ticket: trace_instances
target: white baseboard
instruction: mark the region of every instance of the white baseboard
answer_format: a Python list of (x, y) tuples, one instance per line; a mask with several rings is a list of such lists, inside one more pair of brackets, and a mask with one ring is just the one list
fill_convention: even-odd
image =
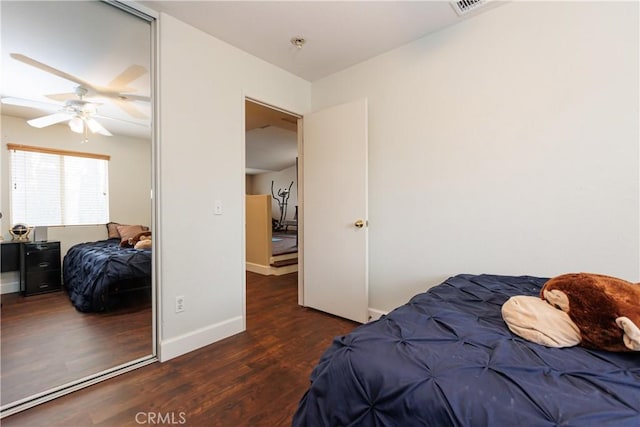
[(213, 343), (236, 334), (244, 331), (242, 316), (238, 316), (222, 322), (208, 326), (168, 340), (161, 341), (159, 352), (159, 360), (163, 362)]
[(19, 281), (19, 272), (6, 272), (1, 274), (0, 287), (0, 294), (5, 294), (10, 293), (19, 292), (20, 288)]
[(255, 273), (263, 275), (269, 275), (271, 274), (270, 270), (270, 266), (268, 266), (247, 262), (246, 263), (246, 270)]
[(368, 309), (369, 317), (369, 322), (377, 320), (382, 316), (388, 314), (388, 312), (383, 311), (371, 308)]

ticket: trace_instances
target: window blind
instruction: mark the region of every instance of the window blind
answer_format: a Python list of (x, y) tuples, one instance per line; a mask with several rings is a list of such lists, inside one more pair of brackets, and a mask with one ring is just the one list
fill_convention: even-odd
[(109, 222), (108, 201), (108, 156), (44, 149), (40, 150), (36, 147), (27, 147), (8, 144), (11, 151), (11, 223), (24, 223), (31, 226), (77, 225), (102, 224)]

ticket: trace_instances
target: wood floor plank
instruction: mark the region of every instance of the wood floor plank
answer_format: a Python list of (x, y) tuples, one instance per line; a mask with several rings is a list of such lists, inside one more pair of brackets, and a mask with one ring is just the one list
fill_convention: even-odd
[(27, 426), (138, 426), (148, 412), (153, 416), (173, 417), (173, 421), (186, 420), (182, 425), (231, 427), (244, 426), (289, 426), (299, 400), (308, 386), (310, 372), (334, 337), (350, 332), (358, 324), (297, 305), (297, 273), (280, 276), (262, 276), (247, 272), (247, 331), (166, 362), (152, 364), (2, 420), (2, 427)]
[(117, 305), (107, 312), (97, 313), (81, 313), (74, 308), (65, 292), (58, 292), (24, 297), (17, 293), (2, 295), (0, 372), (1, 400), (3, 405), (64, 384), (152, 353), (152, 317), (150, 293), (145, 291), (119, 296)]

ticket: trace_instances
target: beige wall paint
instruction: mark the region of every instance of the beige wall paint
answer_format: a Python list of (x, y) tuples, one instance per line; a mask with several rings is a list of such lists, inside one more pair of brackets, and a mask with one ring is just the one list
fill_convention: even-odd
[(639, 180), (639, 33), (638, 2), (511, 2), (312, 84), (313, 110), (363, 97), (369, 100), (370, 307), (387, 311), (447, 277), (460, 273), (487, 273), (548, 276), (575, 271), (589, 271), (619, 276), (632, 281), (640, 281)]
[(246, 220), (246, 262), (263, 266), (269, 268), (272, 251), (271, 203), (271, 195), (247, 195), (245, 216)]

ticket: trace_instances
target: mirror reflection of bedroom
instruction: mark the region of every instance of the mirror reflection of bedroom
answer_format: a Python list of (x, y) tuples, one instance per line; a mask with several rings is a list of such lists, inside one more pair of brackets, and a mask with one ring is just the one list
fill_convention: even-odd
[(1, 234), (1, 403), (3, 411), (34, 397), (153, 355), (152, 263), (152, 206), (149, 193), (152, 187), (151, 90), (151, 23), (104, 2), (2, 2), (2, 108), (1, 189), (2, 203)]
[(280, 281), (287, 282), (293, 289), (297, 284), (298, 258), (298, 172), (297, 162), (298, 156), (297, 117), (248, 99), (245, 103), (246, 129), (245, 145), (246, 149), (246, 262), (248, 295), (247, 300), (251, 299), (251, 284), (257, 281), (270, 282)]

